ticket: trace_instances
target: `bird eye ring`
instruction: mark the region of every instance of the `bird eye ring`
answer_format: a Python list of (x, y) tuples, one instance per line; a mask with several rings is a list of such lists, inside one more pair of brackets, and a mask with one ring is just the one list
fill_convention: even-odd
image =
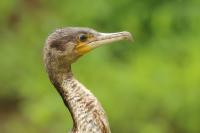
[(85, 42), (88, 38), (89, 37), (85, 34), (81, 34), (78, 36), (78, 40), (82, 42)]

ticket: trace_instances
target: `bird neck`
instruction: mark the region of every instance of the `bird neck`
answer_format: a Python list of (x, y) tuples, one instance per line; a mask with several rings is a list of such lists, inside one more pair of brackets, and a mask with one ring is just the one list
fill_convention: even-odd
[(73, 126), (72, 133), (110, 133), (109, 125), (106, 117), (105, 112), (95, 96), (87, 89), (73, 77), (73, 76), (70, 65), (65, 66), (65, 69), (57, 69), (57, 71), (54, 71), (48, 74), (52, 82), (62, 97), (63, 100), (65, 104), (69, 110), (73, 120)]

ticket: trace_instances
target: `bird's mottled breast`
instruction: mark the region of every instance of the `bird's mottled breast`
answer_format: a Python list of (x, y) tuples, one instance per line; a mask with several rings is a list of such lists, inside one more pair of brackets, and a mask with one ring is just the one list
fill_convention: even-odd
[(79, 133), (110, 133), (109, 125), (104, 111), (101, 105), (97, 100), (95, 96), (81, 84), (76, 80), (74, 78), (73, 80), (69, 80), (65, 82), (64, 82), (63, 86), (65, 86), (64, 92), (66, 100), (72, 113), (72, 115), (74, 119), (75, 127), (72, 131)]

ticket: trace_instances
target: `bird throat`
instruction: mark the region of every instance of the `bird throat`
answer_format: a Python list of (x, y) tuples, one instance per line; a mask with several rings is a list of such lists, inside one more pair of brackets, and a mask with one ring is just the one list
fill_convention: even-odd
[(63, 100), (65, 104), (69, 110), (73, 120), (73, 127), (71, 131), (71, 133), (110, 133), (109, 125), (105, 112), (95, 96), (79, 82), (74, 78), (71, 69), (70, 65), (66, 66), (64, 70), (54, 71), (54, 73), (51, 69), (51, 72), (47, 70), (51, 81), (62, 97)]

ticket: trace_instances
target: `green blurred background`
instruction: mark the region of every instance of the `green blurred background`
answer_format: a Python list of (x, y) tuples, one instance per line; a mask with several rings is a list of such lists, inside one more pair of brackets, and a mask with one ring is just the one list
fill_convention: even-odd
[(63, 133), (68, 131), (72, 126), (71, 118), (60, 97), (49, 81), (43, 65), (42, 56), (42, 50), (46, 38), (54, 29), (69, 26), (77, 26), (90, 27), (102, 32), (113, 32), (127, 30), (133, 34), (135, 39), (135, 43), (125, 42), (121, 42), (117, 43), (97, 49), (86, 55), (73, 65), (73, 70), (76, 77), (96, 95), (103, 105), (108, 115), (111, 128), (113, 133), (200, 133), (200, 27), (200, 0), (80, 0), (1, 0), (0, 3), (0, 101), (0, 133)]

